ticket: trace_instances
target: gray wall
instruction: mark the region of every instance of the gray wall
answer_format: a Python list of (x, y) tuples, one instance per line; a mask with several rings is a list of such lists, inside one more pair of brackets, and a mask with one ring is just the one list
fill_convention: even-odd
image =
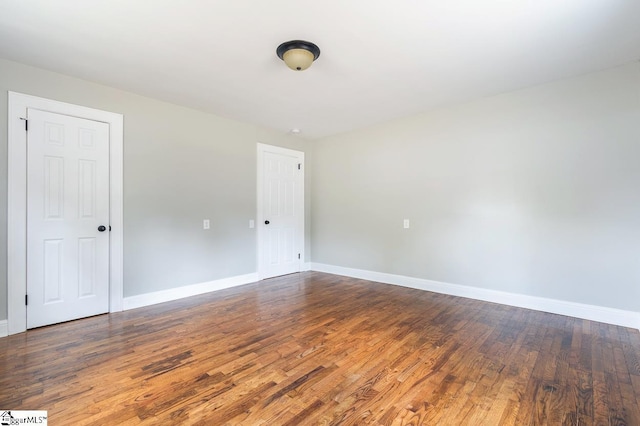
[[(248, 273), (255, 272), (255, 231), (247, 228), (248, 219), (255, 218), (256, 141), (305, 151), (307, 155), (306, 186), (307, 239), (306, 258), (317, 262), (629, 310), (640, 311), (640, 144), (640, 64), (636, 63), (606, 71), (434, 111), (312, 143), (275, 132), (35, 68), (0, 60), (0, 311), (0, 319), (6, 319), (6, 262), (7, 90), (19, 92), (125, 114), (124, 192), (125, 198), (125, 297)], [(204, 218), (212, 219), (211, 231), (200, 229)], [(404, 218), (411, 219), (411, 229), (401, 229)]]
[[(313, 159), (315, 176), (312, 185), (313, 222), (311, 235), (313, 262), (434, 280), (443, 282), (636, 311), (640, 309), (640, 64), (634, 64), (438, 110), (318, 141), (315, 147)], [(401, 228), (404, 218), (412, 220), (410, 229)]]
[[(256, 143), (260, 142), (305, 151), (309, 162), (311, 144), (302, 139), (284, 135), (279, 133), (77, 79), (0, 59), (0, 271), (0, 319), (7, 319), (6, 244), (7, 174), (7, 94), (8, 90), (124, 114), (124, 296), (129, 296), (256, 272), (256, 230), (247, 228), (249, 219), (256, 219)], [(205, 217), (211, 220), (212, 228), (208, 231), (202, 230), (202, 221)], [(306, 167), (307, 188), (312, 168)], [(307, 198), (307, 226), (308, 230), (310, 206)], [(310, 246), (305, 254), (309, 260)]]

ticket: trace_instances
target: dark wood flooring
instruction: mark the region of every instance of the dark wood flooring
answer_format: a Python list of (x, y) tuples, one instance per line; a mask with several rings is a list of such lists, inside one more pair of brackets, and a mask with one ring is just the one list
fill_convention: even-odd
[(0, 339), (0, 409), (27, 409), (48, 410), (50, 425), (121, 424), (285, 425), (640, 425), (640, 335), (639, 330), (309, 271), (159, 305), (41, 328)]

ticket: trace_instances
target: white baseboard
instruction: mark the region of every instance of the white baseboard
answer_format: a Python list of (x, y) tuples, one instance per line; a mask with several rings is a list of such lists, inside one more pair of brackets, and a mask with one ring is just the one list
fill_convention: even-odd
[(311, 271), (311, 262), (304, 262), (303, 264), (302, 262), (301, 272)]
[(212, 281), (184, 286), (160, 291), (133, 296), (125, 297), (123, 302), (124, 310), (128, 310), (160, 303), (166, 302), (228, 288), (251, 283), (258, 281), (258, 277), (257, 272), (245, 275), (230, 277)]
[(316, 263), (311, 262), (311, 270), (390, 284), (439, 293), (530, 309), (600, 322), (627, 327), (635, 328), (640, 330), (640, 312), (627, 311), (611, 308), (532, 296), (441, 282), (404, 276)]
[(0, 320), (0, 337), (4, 337), (8, 336), (8, 321), (6, 320)]

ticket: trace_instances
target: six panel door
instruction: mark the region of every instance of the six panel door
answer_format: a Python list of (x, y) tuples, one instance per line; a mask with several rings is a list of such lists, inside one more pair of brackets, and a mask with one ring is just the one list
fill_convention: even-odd
[(109, 124), (29, 108), (28, 112), (27, 153), (27, 294), (27, 327), (32, 328), (108, 312), (109, 302)]
[(304, 230), (303, 221), (302, 172), (300, 168), (301, 159), (295, 156), (265, 151), (263, 155), (263, 162), (262, 166), (263, 174), (263, 201), (262, 212), (264, 219), (262, 226), (264, 238), (261, 249), (262, 262), (261, 277), (265, 278), (287, 274), (300, 271), (301, 260), (300, 256)]

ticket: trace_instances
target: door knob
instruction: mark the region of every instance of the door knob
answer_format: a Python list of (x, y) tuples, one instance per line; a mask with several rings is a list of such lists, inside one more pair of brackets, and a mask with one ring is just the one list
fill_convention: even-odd
[(102, 225), (101, 224), (98, 228), (99, 233), (100, 232), (104, 232), (106, 229), (106, 227)]
[(265, 220), (264, 224), (265, 222), (265, 226), (266, 225), (270, 224), (270, 221), (269, 220)]

